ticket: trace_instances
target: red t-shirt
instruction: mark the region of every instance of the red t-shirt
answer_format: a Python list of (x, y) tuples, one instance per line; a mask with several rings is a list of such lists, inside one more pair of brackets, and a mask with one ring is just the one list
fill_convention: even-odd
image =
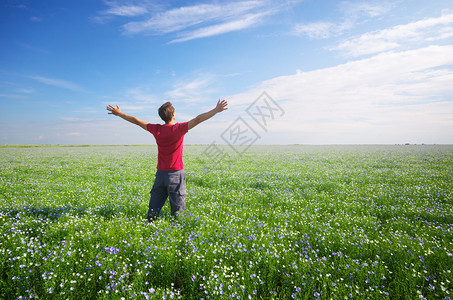
[(177, 123), (172, 125), (168, 124), (161, 125), (159, 124), (147, 124), (147, 130), (154, 135), (158, 148), (158, 160), (157, 169), (163, 171), (175, 171), (184, 169), (182, 160), (184, 135), (188, 132), (188, 121), (183, 123)]

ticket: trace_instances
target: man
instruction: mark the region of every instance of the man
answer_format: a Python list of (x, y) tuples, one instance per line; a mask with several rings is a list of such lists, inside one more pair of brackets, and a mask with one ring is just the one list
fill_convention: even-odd
[(175, 123), (175, 112), (174, 108), (170, 102), (164, 103), (158, 110), (159, 115), (165, 123), (164, 125), (147, 123), (135, 117), (124, 114), (116, 104), (116, 108), (108, 104), (107, 109), (111, 115), (112, 114), (139, 126), (153, 134), (156, 140), (158, 147), (158, 157), (157, 170), (154, 183), (152, 188), (147, 218), (149, 221), (158, 216), (168, 196), (169, 197), (172, 215), (176, 216), (181, 213), (185, 208), (186, 185), (185, 174), (182, 158), (183, 152), (183, 143), (184, 135), (190, 130), (199, 124), (213, 117), (214, 115), (227, 109), (227, 101), (219, 99), (215, 108), (209, 111), (199, 115), (188, 122), (180, 123)]

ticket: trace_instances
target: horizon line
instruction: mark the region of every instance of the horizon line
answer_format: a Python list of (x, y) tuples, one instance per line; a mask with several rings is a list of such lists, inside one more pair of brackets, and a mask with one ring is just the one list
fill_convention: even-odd
[[(453, 143), (366, 143), (358, 144), (360, 143), (340, 144), (307, 144), (293, 143), (291, 144), (260, 144), (250, 145), (250, 147), (256, 147), (279, 146), (453, 146)], [(60, 147), (125, 147), (156, 147), (156, 144), (44, 144), (40, 145), (36, 144), (16, 144), (14, 145), (0, 145), (0, 148), (19, 148)], [(221, 146), (230, 146), (226, 144), (214, 144), (186, 144), (183, 146), (208, 146), (212, 145)]]

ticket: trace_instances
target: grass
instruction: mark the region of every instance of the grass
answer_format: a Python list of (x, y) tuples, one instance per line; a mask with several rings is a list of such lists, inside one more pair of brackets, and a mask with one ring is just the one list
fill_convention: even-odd
[(145, 218), (156, 165), (157, 147), (106, 147), (0, 148), (0, 225), (0, 299), (35, 299), (163, 299), (315, 299), (450, 299), (452, 291), (453, 245), (453, 146), (295, 146), (252, 147), (240, 157), (229, 151), (229, 161), (213, 162), (206, 157), (203, 146), (186, 146), (184, 156), (188, 194), (185, 214), (176, 220), (169, 216), (168, 202), (164, 208), (163, 216), (152, 225), (147, 224)]

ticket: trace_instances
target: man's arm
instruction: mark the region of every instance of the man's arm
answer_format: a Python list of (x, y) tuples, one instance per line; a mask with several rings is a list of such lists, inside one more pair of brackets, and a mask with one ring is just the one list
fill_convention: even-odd
[(107, 109), (110, 112), (107, 114), (112, 114), (116, 116), (118, 116), (127, 121), (134, 124), (139, 126), (146, 130), (147, 130), (147, 125), (148, 123), (141, 120), (135, 117), (127, 115), (121, 112), (119, 107), (120, 106), (116, 105), (116, 108), (108, 104)]
[(219, 99), (215, 108), (209, 111), (199, 115), (193, 119), (188, 122), (188, 130), (192, 129), (194, 127), (202, 122), (203, 122), (209, 119), (218, 113), (228, 109), (227, 106), (228, 104), (226, 100), (221, 100)]

